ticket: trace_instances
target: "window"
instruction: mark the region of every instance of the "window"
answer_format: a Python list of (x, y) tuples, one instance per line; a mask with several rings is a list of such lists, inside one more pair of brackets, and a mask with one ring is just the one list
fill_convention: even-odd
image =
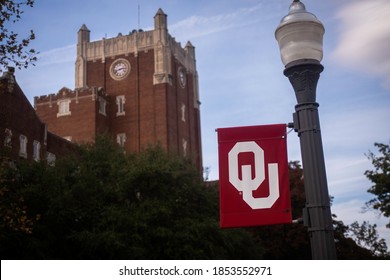
[(40, 142), (36, 141), (34, 141), (33, 144), (33, 158), (35, 161), (39, 161), (40, 159), (40, 154), (41, 146)]
[(181, 109), (181, 118), (182, 122), (186, 122), (185, 114), (186, 108), (185, 104), (182, 104)]
[(19, 139), (20, 143), (20, 147), (19, 154), (20, 157), (27, 158), (27, 144), (28, 140), (26, 136), (22, 135), (20, 135)]
[(126, 135), (125, 133), (121, 133), (117, 134), (117, 143), (120, 145), (118, 146), (124, 147), (126, 140), (127, 140)]
[(118, 96), (116, 97), (117, 111), (116, 115), (118, 116), (123, 115), (125, 115), (125, 110), (124, 105), (125, 101), (125, 97), (122, 95), (123, 96)]
[(187, 155), (187, 142), (184, 138), (182, 139), (183, 153), (184, 157), (188, 156)]
[(4, 145), (6, 147), (11, 148), (12, 146), (12, 131), (9, 129), (5, 129)]
[(58, 101), (58, 110), (57, 117), (71, 115), (70, 109), (69, 108), (70, 100), (68, 99), (69, 100), (64, 100)]
[(105, 116), (106, 116), (106, 100), (100, 97), (99, 98), (99, 113)]
[(55, 166), (56, 157), (55, 154), (48, 152), (47, 153), (46, 159), (48, 164), (48, 165), (53, 166)]

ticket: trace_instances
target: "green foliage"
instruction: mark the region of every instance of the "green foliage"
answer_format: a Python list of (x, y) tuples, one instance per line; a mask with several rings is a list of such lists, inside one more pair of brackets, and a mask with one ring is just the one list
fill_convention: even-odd
[[(390, 146), (386, 144), (376, 143), (374, 145), (378, 148), (380, 155), (375, 155), (371, 150), (367, 156), (371, 161), (375, 169), (373, 170), (367, 170), (365, 173), (366, 177), (375, 185), (372, 185), (368, 192), (376, 196), (365, 204), (366, 206), (380, 211), (385, 217), (390, 217)], [(390, 228), (390, 222), (386, 226)]]
[[(261, 259), (312, 259), (307, 229), (301, 224), (278, 225), (243, 229), (219, 229), (219, 198), (217, 185), (205, 185), (199, 173), (187, 160), (167, 154), (161, 147), (152, 147), (141, 153), (127, 155), (108, 137), (98, 137), (94, 144), (83, 145), (77, 154), (57, 160), (55, 167), (40, 163), (24, 161), (8, 162), (4, 156), (0, 168), (0, 258), (5, 259)], [(334, 224), (337, 255), (338, 259), (388, 259), (386, 243), (377, 234), (376, 225), (372, 226), (365, 222), (361, 226), (357, 223), (347, 226), (334, 218)], [(289, 169), (293, 218), (300, 218), (305, 202), (303, 171), (298, 162), (290, 162)]]
[[(334, 234), (338, 259), (389, 259), (386, 245), (383, 239), (380, 239), (376, 231), (376, 225), (372, 226), (365, 222), (361, 225), (355, 223), (348, 227), (341, 221), (336, 220), (337, 216), (333, 216)], [(307, 230), (303, 224), (292, 224), (290, 225), (283, 225), (269, 226), (253, 229), (254, 233), (264, 246), (264, 257), (267, 259), (311, 259), (311, 251), (309, 237)], [(289, 162), (290, 189), (291, 197), (292, 213), (294, 219), (302, 217), (302, 210), (305, 205), (305, 197), (303, 171), (298, 161)]]
[(34, 65), (34, 63), (37, 59), (36, 56), (37, 52), (33, 49), (25, 50), (29, 45), (31, 41), (35, 39), (35, 34), (32, 29), (25, 39), (19, 39), (18, 34), (8, 28), (7, 25), (13, 24), (20, 20), (23, 13), (22, 6), (33, 7), (34, 3), (34, 0), (27, 0), (23, 2), (19, 2), (10, 0), (4, 0), (0, 2), (0, 65), (6, 68), (10, 62), (20, 69), (21, 67), (27, 68), (30, 64)]
[(334, 217), (333, 224), (334, 230), (334, 234), (336, 246), (336, 252), (338, 260), (357, 260), (362, 259), (366, 260), (371, 259), (378, 259), (375, 255), (366, 248), (364, 248), (358, 245), (357, 244), (354, 239), (353, 234), (349, 232), (349, 226), (345, 225), (342, 221), (335, 220), (336, 217)]
[(364, 221), (361, 225), (357, 222), (352, 223), (349, 228), (349, 231), (356, 243), (361, 247), (369, 249), (375, 256), (382, 257), (390, 257), (389, 253), (387, 251), (387, 246), (385, 240), (380, 238), (378, 234), (376, 229), (377, 225), (376, 224), (372, 225), (368, 222)]
[(17, 196), (23, 197), (26, 205), (26, 215), (32, 219), (39, 214), (40, 220), (34, 220), (30, 233), (22, 233), (11, 230), (5, 235), (0, 235), (0, 254), (1, 258), (30, 259), (237, 259), (255, 259), (261, 257), (262, 248), (247, 230), (239, 229), (221, 230), (219, 226), (218, 191), (216, 187), (206, 187), (194, 167), (188, 161), (167, 154), (159, 147), (153, 147), (139, 154), (125, 155), (109, 138), (98, 137), (95, 144), (83, 146), (77, 156), (57, 161), (55, 167), (34, 163), (28, 164), (18, 163), (15, 169), (3, 170), (12, 173), (15, 179), (9, 186)]

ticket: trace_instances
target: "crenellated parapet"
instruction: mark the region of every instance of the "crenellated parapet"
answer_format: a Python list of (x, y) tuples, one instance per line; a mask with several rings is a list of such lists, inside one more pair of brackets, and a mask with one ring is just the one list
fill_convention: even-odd
[(167, 16), (160, 8), (154, 17), (154, 29), (149, 31), (135, 30), (126, 35), (119, 33), (116, 37), (110, 38), (106, 38), (96, 41), (90, 42), (90, 31), (84, 24), (80, 29), (78, 33), (77, 56), (75, 66), (75, 88), (87, 87), (87, 73), (86, 69), (88, 61), (100, 61), (104, 63), (107, 57), (113, 57), (132, 54), (136, 57), (139, 52), (153, 50), (155, 62), (154, 84), (165, 83), (171, 83), (170, 79), (172, 72), (171, 58), (174, 57), (186, 68), (188, 73), (195, 73), (195, 60), (194, 47), (188, 42), (184, 49), (175, 39), (169, 35), (167, 27)]
[(131, 53), (137, 53), (144, 50), (152, 49), (154, 45), (153, 36), (153, 31), (134, 31), (127, 35), (122, 35), (120, 32), (117, 37), (106, 39), (105, 37), (101, 40), (88, 43), (86, 47), (86, 53), (84, 58), (88, 60), (102, 60), (104, 63), (105, 57), (116, 56)]
[(108, 96), (105, 91), (101, 88), (95, 87), (85, 88), (81, 88), (73, 90), (66, 87), (63, 87), (56, 93), (34, 97), (34, 107), (35, 109), (39, 106), (49, 105), (47, 106), (51, 107), (58, 104), (59, 101), (68, 100), (78, 103), (80, 100), (89, 99), (92, 101), (96, 101), (100, 98), (107, 100)]

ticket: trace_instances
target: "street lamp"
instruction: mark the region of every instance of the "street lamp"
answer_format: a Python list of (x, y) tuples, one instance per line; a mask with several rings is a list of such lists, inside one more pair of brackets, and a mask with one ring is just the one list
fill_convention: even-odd
[(289, 13), (281, 21), (275, 32), (275, 36), (278, 42), (281, 54), (281, 59), (285, 66), (284, 75), (288, 77), (295, 92), (297, 103), (293, 117), (294, 121), (294, 128), (300, 139), (306, 199), (306, 205), (304, 209), (304, 223), (308, 228), (313, 259), (336, 259), (336, 253), (334, 239), (329, 195), (326, 176), (318, 109), (319, 105), (316, 101), (316, 86), (323, 67), (320, 63), (323, 57), (322, 38), (325, 30), (321, 22), (312, 14), (306, 11), (304, 4), (298, 0), (294, 0), (290, 7)]

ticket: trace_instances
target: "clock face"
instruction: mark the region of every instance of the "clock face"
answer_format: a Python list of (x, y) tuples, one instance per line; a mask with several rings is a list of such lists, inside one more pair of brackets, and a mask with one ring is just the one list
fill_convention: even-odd
[(127, 66), (125, 63), (121, 62), (118, 63), (114, 66), (113, 71), (116, 76), (120, 77), (124, 76), (127, 72), (128, 71)]
[(183, 87), (185, 87), (186, 81), (186, 77), (184, 69), (181, 66), (178, 71), (178, 76), (180, 85)]
[(110, 68), (110, 73), (112, 78), (116, 80), (119, 80), (124, 78), (129, 74), (130, 70), (130, 65), (128, 61), (124, 59), (117, 59), (117, 60), (113, 62)]

